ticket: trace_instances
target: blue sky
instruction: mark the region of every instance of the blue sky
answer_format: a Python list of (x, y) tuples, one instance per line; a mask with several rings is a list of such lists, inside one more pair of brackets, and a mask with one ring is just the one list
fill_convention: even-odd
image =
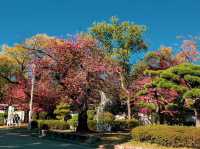
[(150, 49), (155, 49), (162, 45), (174, 46), (177, 42), (176, 35), (200, 35), (200, 0), (0, 0), (0, 44), (6, 43), (11, 44), (21, 42), (26, 38), (38, 33), (46, 33), (50, 35), (54, 35), (60, 37), (65, 37), (69, 34), (74, 34), (80, 31), (86, 31), (89, 26), (95, 21), (107, 20), (112, 16), (118, 16), (122, 20), (128, 20), (140, 24), (147, 25), (148, 30), (145, 35), (145, 37), (149, 44)]

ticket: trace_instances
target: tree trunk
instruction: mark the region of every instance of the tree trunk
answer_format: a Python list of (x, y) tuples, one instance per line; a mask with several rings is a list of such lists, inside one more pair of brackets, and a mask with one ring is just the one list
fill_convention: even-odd
[(128, 93), (128, 91), (125, 86), (124, 78), (121, 73), (119, 73), (121, 82), (121, 87), (123, 91), (127, 94), (127, 108), (128, 116), (128, 120), (131, 120), (131, 108), (130, 101), (130, 97)]
[(130, 97), (128, 97), (127, 102), (128, 115), (128, 120), (131, 120), (131, 110), (130, 101)]
[(81, 111), (78, 116), (78, 125), (76, 131), (77, 132), (83, 133), (84, 132), (88, 132), (89, 130), (87, 122), (87, 110), (85, 109)]
[(164, 114), (160, 113), (159, 114), (160, 124), (165, 124), (165, 119)]
[(77, 132), (81, 133), (88, 132), (89, 130), (87, 122), (87, 112), (88, 108), (87, 99), (87, 95), (85, 95), (84, 97), (83, 95), (82, 104), (80, 106), (80, 111), (78, 117), (78, 125), (76, 131)]
[(161, 108), (158, 104), (157, 106), (156, 111), (157, 116), (156, 123), (159, 124), (164, 124), (165, 122), (165, 117), (163, 113), (161, 113)]
[(195, 113), (196, 123), (196, 127), (200, 127), (200, 115), (199, 111), (195, 109), (194, 111)]

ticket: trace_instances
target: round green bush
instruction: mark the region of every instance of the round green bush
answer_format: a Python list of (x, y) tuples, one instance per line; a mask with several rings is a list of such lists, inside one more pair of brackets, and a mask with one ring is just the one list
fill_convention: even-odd
[(103, 113), (99, 113), (97, 116), (98, 118), (98, 122), (101, 124), (111, 124), (109, 125), (113, 124), (114, 120), (114, 117), (112, 113), (108, 112), (101, 112)]
[(133, 129), (132, 132), (132, 136), (135, 141), (147, 142), (152, 143), (161, 144), (159, 145), (174, 147), (183, 147), (200, 148), (200, 128), (191, 127), (181, 126), (176, 126), (158, 125), (151, 125), (147, 126), (141, 126)]

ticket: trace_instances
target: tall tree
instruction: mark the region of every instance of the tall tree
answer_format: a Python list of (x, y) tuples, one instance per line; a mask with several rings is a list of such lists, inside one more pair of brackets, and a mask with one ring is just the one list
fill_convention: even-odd
[[(20, 104), (21, 106), (24, 110), (28, 110), (28, 106), (30, 95), (30, 74), (30, 66), (33, 61), (33, 51), (30, 50), (26, 48), (21, 44), (22, 45), (18, 44), (11, 47), (5, 45), (2, 47), (2, 51), (0, 55), (1, 62), (0, 63), (0, 79), (5, 82), (4, 83), (2, 87), (3, 103), (6, 103), (10, 105), (16, 104)], [(39, 111), (48, 111), (46, 112), (53, 111), (53, 110), (57, 102), (55, 99), (59, 97), (59, 93), (56, 91), (58, 90), (50, 79), (47, 73), (43, 72), (43, 77), (37, 78), (36, 77), (36, 81), (34, 95), (35, 100), (34, 101), (34, 111), (38, 112)]]
[(81, 35), (71, 39), (66, 40), (64, 39), (52, 38), (44, 36), (36, 36), (29, 40), (27, 40), (24, 46), (33, 52), (35, 58), (34, 61), (36, 65), (36, 78), (40, 79), (43, 75), (44, 71), (61, 92), (62, 96), (71, 103), (79, 114), (77, 131), (80, 132), (84, 131), (88, 131), (87, 120), (87, 116), (88, 104), (94, 101), (91, 100), (98, 100), (91, 96), (97, 87), (98, 88), (101, 84), (101, 82), (104, 82), (104, 78), (119, 71), (118, 66), (108, 59), (107, 60), (102, 52), (97, 46), (96, 40), (95, 40), (90, 36), (85, 35)]
[(19, 45), (16, 45), (12, 47), (9, 47), (5, 45), (3, 47), (2, 45), (2, 50), (0, 56), (1, 61), (0, 62), (0, 80), (4, 81), (3, 82), (3, 87), (2, 85), (3, 93), (3, 97), (4, 97), (2, 102), (6, 103), (11, 104), (21, 103), (22, 105), (26, 103), (27, 101), (27, 96), (25, 92), (28, 75), (28, 69), (29, 55), (26, 49)]
[(131, 119), (130, 95), (130, 94), (128, 90), (129, 82), (131, 70), (131, 66), (130, 59), (132, 54), (139, 51), (143, 49), (146, 49), (147, 47), (142, 37), (146, 29), (144, 26), (135, 24), (131, 22), (119, 22), (117, 18), (116, 17), (112, 17), (110, 23), (105, 22), (95, 23), (90, 29), (90, 31), (91, 35), (97, 39), (99, 43), (99, 46), (103, 49), (107, 56), (113, 60), (118, 62), (121, 66), (123, 69), (123, 71), (119, 73), (120, 78), (121, 82), (121, 87), (122, 91), (125, 95), (127, 102), (128, 115), (128, 119)]

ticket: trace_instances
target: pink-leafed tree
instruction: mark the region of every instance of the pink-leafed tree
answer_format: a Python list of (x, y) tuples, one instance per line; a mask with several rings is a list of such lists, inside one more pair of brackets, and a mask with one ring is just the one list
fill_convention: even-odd
[[(26, 42), (25, 47), (31, 51), (33, 55), (36, 66), (36, 81), (40, 84), (38, 87), (41, 96), (55, 97), (51, 92), (58, 92), (60, 96), (68, 100), (69, 103), (71, 103), (79, 114), (77, 131), (80, 132), (84, 131), (88, 131), (87, 120), (87, 116), (88, 104), (100, 99), (91, 96), (97, 89), (102, 89), (107, 79), (110, 76), (120, 71), (120, 67), (107, 58), (105, 56), (97, 46), (97, 42), (91, 37), (87, 35), (81, 35), (69, 40), (46, 37), (36, 36)], [(41, 78), (49, 78), (46, 85), (44, 80), (40, 83)], [(47, 90), (50, 86), (56, 89), (55, 91)], [(45, 73), (47, 76), (44, 77)]]

